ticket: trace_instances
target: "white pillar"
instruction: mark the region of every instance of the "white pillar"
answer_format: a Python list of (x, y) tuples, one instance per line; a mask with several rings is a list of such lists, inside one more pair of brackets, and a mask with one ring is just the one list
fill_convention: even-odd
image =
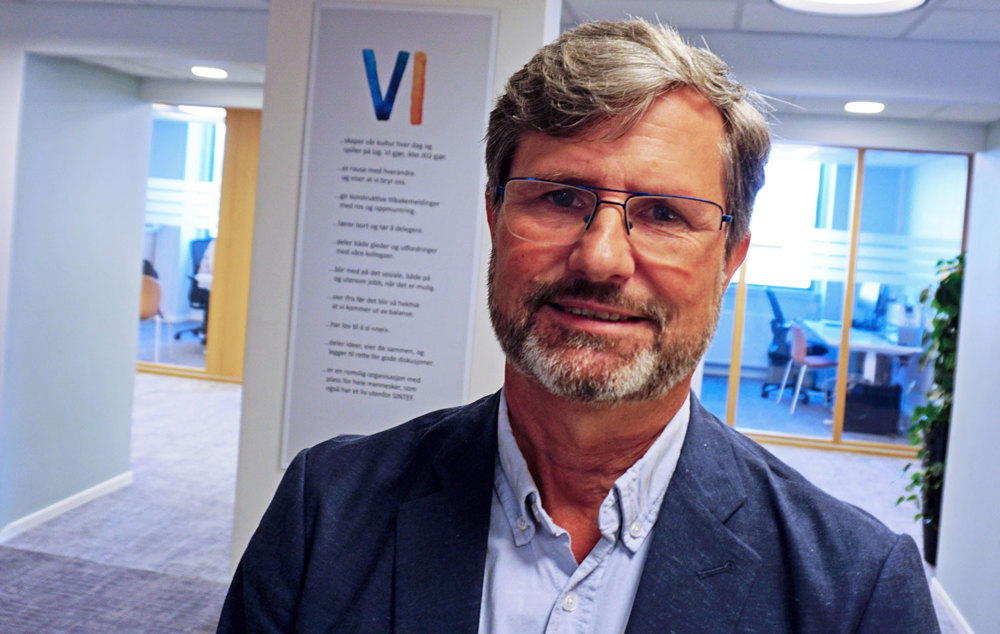
[[(248, 318), (233, 545), (235, 566), (283, 474), (279, 466), (292, 290), (296, 219), (300, 178), (311, 26), (314, 7), (313, 0), (273, 0), (270, 4), (267, 63)], [(491, 8), (499, 11), (494, 93), (499, 93), (508, 76), (524, 64), (539, 47), (557, 36), (561, 4), (556, 0), (391, 0), (392, 4), (410, 4)], [(499, 389), (502, 382), (503, 357), (493, 336), (486, 311), (485, 274), (489, 250), (488, 237), (484, 229), (473, 352), (470, 394), (471, 399)], [(484, 200), (470, 201), (470, 212), (484, 214)]]

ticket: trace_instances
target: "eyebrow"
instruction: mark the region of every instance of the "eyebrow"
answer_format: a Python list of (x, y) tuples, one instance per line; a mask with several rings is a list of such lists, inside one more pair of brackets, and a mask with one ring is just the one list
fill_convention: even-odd
[(578, 185), (594, 187), (593, 181), (582, 177), (575, 173), (567, 172), (558, 171), (554, 172), (542, 172), (530, 175), (530, 178), (535, 178), (539, 179), (555, 181), (573, 185)]

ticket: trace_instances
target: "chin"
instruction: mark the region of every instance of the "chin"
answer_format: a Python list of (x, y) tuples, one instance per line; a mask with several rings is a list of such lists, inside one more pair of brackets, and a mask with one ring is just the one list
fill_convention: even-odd
[(532, 332), (525, 340), (518, 355), (507, 354), (517, 370), (534, 379), (553, 395), (579, 402), (608, 405), (655, 400), (665, 395), (689, 375), (697, 363), (676, 363), (677, 358), (666, 360), (650, 345), (628, 355), (608, 351), (561, 345), (548, 345)]

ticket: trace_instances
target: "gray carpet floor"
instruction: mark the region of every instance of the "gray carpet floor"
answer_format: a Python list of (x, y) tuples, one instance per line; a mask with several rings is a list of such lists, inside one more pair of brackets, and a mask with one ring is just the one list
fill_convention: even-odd
[(132, 451), (133, 484), (68, 512), (7, 541), (0, 549), (0, 632), (213, 632), (230, 576), (230, 556), (241, 389), (238, 385), (137, 373), (133, 408)]
[[(0, 546), (0, 633), (29, 632), (212, 632), (229, 578), (231, 540), (241, 386), (140, 373), (136, 375), (132, 449), (134, 485), (88, 503), (12, 539)], [(895, 531), (910, 533), (920, 544), (919, 525), (913, 521), (914, 507), (894, 505), (905, 484), (901, 472), (907, 460), (770, 445), (768, 449), (827, 491), (872, 513)], [(940, 609), (943, 632), (959, 632)]]
[(0, 546), (0, 630), (6, 634), (33, 634), (55, 632), (115, 633), (120, 632), (214, 632), (220, 606), (220, 586), (216, 583), (105, 564), (64, 556)]

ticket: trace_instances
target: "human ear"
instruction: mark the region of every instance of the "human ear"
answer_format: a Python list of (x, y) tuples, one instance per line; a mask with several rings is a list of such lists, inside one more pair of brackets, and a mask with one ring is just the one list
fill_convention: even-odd
[(727, 255), (725, 263), (725, 270), (727, 285), (739, 267), (744, 261), (747, 254), (751, 236), (749, 230), (738, 243), (734, 245), (730, 253)]

